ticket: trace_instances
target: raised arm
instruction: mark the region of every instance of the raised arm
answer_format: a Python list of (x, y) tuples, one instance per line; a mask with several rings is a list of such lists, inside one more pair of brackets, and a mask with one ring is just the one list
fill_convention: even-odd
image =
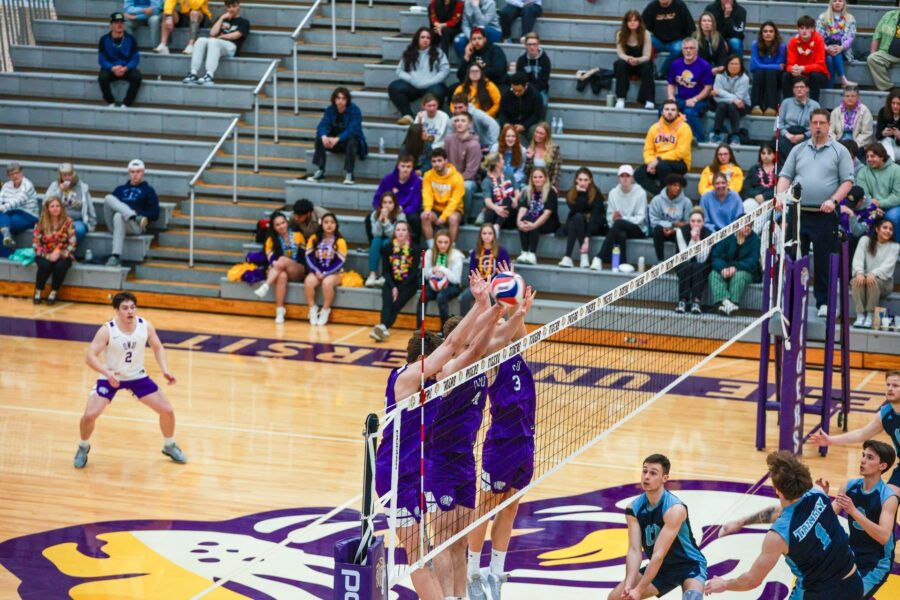
[(733, 534), (750, 525), (759, 524), (774, 523), (783, 512), (783, 507), (779, 505), (772, 505), (744, 518), (728, 522), (720, 528), (719, 537), (722, 537)]
[(170, 385), (175, 383), (176, 379), (169, 369), (167, 363), (165, 349), (151, 323), (146, 322), (148, 330), (148, 343), (165, 378)]
[(767, 574), (772, 570), (782, 554), (788, 551), (787, 545), (783, 538), (771, 530), (766, 534), (760, 555), (756, 559), (750, 570), (737, 578), (727, 580), (721, 577), (715, 577), (706, 584), (705, 591), (707, 595), (729, 591), (747, 591), (752, 590), (760, 585)]
[(880, 416), (877, 414), (862, 428), (845, 433), (836, 435), (830, 435), (820, 430), (809, 437), (809, 443), (818, 446), (845, 445), (860, 444), (884, 431)]

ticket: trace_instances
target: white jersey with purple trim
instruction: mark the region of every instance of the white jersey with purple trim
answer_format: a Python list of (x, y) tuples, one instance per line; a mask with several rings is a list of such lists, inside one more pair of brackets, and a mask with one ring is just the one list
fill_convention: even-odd
[(147, 376), (144, 364), (144, 354), (148, 338), (148, 324), (143, 318), (137, 317), (134, 330), (131, 334), (124, 333), (114, 319), (105, 324), (109, 329), (109, 339), (104, 355), (105, 366), (110, 372), (115, 373), (118, 380), (125, 381), (139, 379)]

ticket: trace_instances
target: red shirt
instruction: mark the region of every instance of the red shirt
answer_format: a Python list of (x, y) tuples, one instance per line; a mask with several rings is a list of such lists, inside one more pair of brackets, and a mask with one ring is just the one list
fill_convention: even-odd
[(789, 72), (793, 65), (799, 65), (804, 67), (804, 74), (814, 72), (818, 72), (823, 73), (826, 77), (830, 77), (826, 65), (824, 40), (818, 32), (813, 31), (809, 41), (804, 43), (799, 36), (792, 37), (789, 41), (787, 47), (787, 61), (785, 67), (785, 71)]

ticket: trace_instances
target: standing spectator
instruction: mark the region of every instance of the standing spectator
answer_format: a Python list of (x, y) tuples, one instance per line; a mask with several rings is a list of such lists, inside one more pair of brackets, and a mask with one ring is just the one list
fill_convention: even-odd
[(900, 9), (894, 9), (886, 12), (879, 21), (875, 29), (870, 47), (870, 53), (866, 60), (875, 86), (878, 90), (885, 91), (890, 90), (893, 86), (889, 71), (892, 67), (900, 62), (900, 23)]
[(512, 44), (511, 29), (513, 24), (517, 18), (521, 17), (522, 22), (521, 24), (523, 36), (536, 31), (535, 26), (536, 21), (542, 14), (542, 0), (506, 0), (506, 4), (499, 12), (502, 34), (502, 38), (507, 40)]
[(193, 50), (193, 44), (197, 39), (200, 28), (212, 21), (213, 16), (208, 5), (208, 0), (165, 0), (163, 10), (163, 18), (161, 26), (161, 43), (153, 49), (156, 53), (169, 54), (168, 40), (175, 27), (190, 27), (190, 32), (189, 42), (183, 51), (186, 54), (191, 54)]
[(105, 266), (120, 266), (126, 234), (141, 235), (146, 231), (149, 222), (158, 219), (160, 210), (158, 197), (154, 189), (144, 180), (145, 168), (143, 161), (134, 158), (128, 165), (129, 181), (119, 186), (104, 198), (104, 220), (107, 228), (112, 234), (112, 252)]
[(689, 37), (695, 30), (696, 26), (687, 5), (681, 0), (650, 0), (649, 4), (643, 9), (642, 18), (645, 27), (650, 31), (653, 48), (657, 53), (664, 52), (668, 54), (661, 67), (660, 74), (663, 78), (667, 77), (672, 62), (681, 55), (683, 40)]
[[(720, 144), (716, 149), (711, 162), (701, 173), (700, 180), (698, 184), (698, 191), (702, 195), (708, 192), (714, 188), (714, 176), (720, 173), (725, 175), (729, 189), (739, 193), (743, 186), (744, 174), (735, 157), (732, 148), (726, 144)], [(705, 214), (707, 222), (709, 219), (709, 213)]]
[[(460, 295), (465, 257), (462, 252), (456, 249), (447, 230), (441, 230), (435, 233), (434, 246), (426, 251), (424, 262), (425, 295), (421, 312), (417, 310), (417, 330), (421, 323), (421, 314), (427, 310), (427, 305), (429, 301), (437, 300), (441, 322), (441, 329), (449, 317), (449, 302)], [(446, 278), (447, 284), (443, 289), (435, 290), (430, 284), (432, 276)]]
[(356, 158), (365, 159), (368, 153), (368, 149), (362, 126), (363, 116), (358, 106), (354, 104), (349, 90), (343, 86), (335, 88), (331, 96), (331, 102), (317, 126), (313, 162), (317, 169), (310, 179), (317, 182), (325, 178), (326, 150), (336, 153), (343, 152), (345, 177), (343, 183), (347, 185), (354, 185), (354, 171)]
[(682, 45), (682, 51), (683, 57), (674, 60), (668, 75), (667, 97), (676, 101), (678, 108), (683, 112), (695, 139), (699, 142), (705, 139), (703, 132), (702, 118), (708, 108), (708, 98), (712, 90), (713, 76), (710, 66), (706, 61), (698, 57), (698, 42), (692, 38), (687, 38)]
[(519, 231), (521, 249), (521, 253), (516, 262), (523, 264), (537, 264), (536, 252), (541, 235), (555, 232), (560, 227), (557, 214), (558, 202), (557, 193), (551, 185), (546, 169), (542, 167), (534, 167), (529, 176), (529, 184), (523, 190), (517, 217), (517, 227)]
[(645, 138), (643, 153), (644, 164), (637, 169), (634, 177), (639, 186), (651, 194), (657, 194), (670, 173), (685, 175), (691, 165), (691, 144), (693, 137), (691, 130), (678, 110), (676, 100), (669, 99), (663, 103), (660, 119), (650, 127)]
[(562, 166), (562, 158), (559, 146), (552, 142), (551, 127), (547, 122), (541, 122), (535, 128), (531, 142), (526, 150), (525, 172), (527, 181), (531, 181), (531, 173), (536, 168), (544, 168), (550, 184), (554, 191), (559, 191), (559, 177)]
[(516, 223), (520, 193), (509, 178), (507, 178), (505, 170), (506, 162), (503, 155), (497, 152), (492, 152), (486, 156), (481, 166), (487, 174), (481, 186), (485, 189), (485, 221), (494, 226), (495, 234), (499, 239), (500, 229), (515, 229)]
[(303, 235), (304, 239), (308, 241), (318, 230), (323, 217), (330, 212), (323, 207), (319, 206), (314, 206), (310, 200), (304, 198), (298, 200), (294, 203), (292, 208), (291, 225), (294, 230), (300, 231)]
[(532, 31), (526, 33), (524, 37), (525, 52), (516, 61), (516, 73), (526, 74), (528, 84), (538, 92), (543, 102), (543, 111), (547, 108), (549, 101), (550, 78), (552, 69), (550, 58), (543, 50), (540, 44), (540, 39), (537, 33)]
[(730, 188), (727, 177), (720, 172), (713, 177), (714, 189), (703, 194), (700, 201), (700, 205), (703, 209), (707, 222), (707, 227), (714, 232), (722, 229), (731, 223), (744, 213), (743, 203), (739, 194)]
[(477, 108), (487, 113), (490, 117), (494, 118), (500, 109), (501, 94), (496, 85), (489, 79), (485, 77), (480, 65), (473, 63), (469, 67), (465, 78), (455, 90), (454, 95), (461, 94), (465, 96), (467, 100)]
[(526, 74), (517, 72), (510, 77), (510, 89), (503, 94), (498, 115), (498, 122), (504, 129), (508, 126), (514, 130), (516, 134), (526, 138), (531, 137), (533, 128), (540, 122), (544, 113), (544, 105), (538, 91), (529, 83)]
[(737, 0), (715, 0), (705, 7), (705, 11), (711, 13), (714, 18), (720, 33), (726, 40), (730, 49), (730, 54), (741, 56), (745, 50), (743, 46), (747, 15), (744, 7), (738, 4)]
[(564, 227), (567, 235), (566, 251), (558, 265), (564, 268), (570, 268), (574, 266), (571, 256), (574, 249), (579, 242), (580, 268), (588, 268), (590, 264), (589, 254), (590, 248), (590, 236), (595, 235), (606, 235), (608, 228), (602, 192), (596, 187), (591, 171), (585, 167), (581, 167), (575, 173), (573, 185), (566, 195), (566, 203), (568, 207), (568, 213)]
[[(210, 85), (214, 84), (215, 73), (218, 68), (220, 60), (224, 57), (233, 58), (238, 54), (242, 45), (246, 40), (250, 32), (251, 26), (248, 20), (240, 16), (241, 9), (239, 0), (225, 0), (225, 11), (215, 22), (210, 29), (209, 36), (196, 41), (196, 51), (188, 52), (192, 45), (185, 49), (185, 53), (193, 54), (191, 62), (190, 73), (181, 81), (186, 84), (193, 84)], [(201, 66), (205, 66), (205, 73), (202, 78), (198, 78)]]
[(484, 31), (480, 28), (476, 28), (472, 32), (471, 40), (466, 44), (464, 51), (460, 56), (461, 62), (457, 72), (457, 78), (462, 82), (466, 81), (471, 65), (478, 65), (481, 69), (482, 76), (497, 85), (504, 83), (507, 78), (508, 65), (507, 58), (503, 49), (489, 41)]
[[(124, 31), (125, 18), (123, 13), (117, 12), (110, 15), (109, 32), (101, 37), (98, 44), (98, 61), (100, 68), (98, 81), (103, 99), (109, 107), (120, 106), (128, 107), (132, 105), (140, 88), (142, 77), (138, 66), (140, 59), (137, 43), (134, 37)], [(128, 81), (128, 89), (122, 103), (118, 106), (111, 91), (111, 85), (114, 80)]]
[(275, 285), (276, 324), (282, 324), (285, 320), (286, 310), (284, 304), (289, 282), (299, 282), (303, 280), (305, 271), (304, 264), (306, 241), (302, 233), (291, 229), (289, 221), (279, 209), (271, 213), (264, 249), (269, 264), (265, 281), (253, 292), (260, 298), (264, 298), (268, 292), (271, 286)]
[[(779, 175), (777, 193), (788, 190), (793, 182), (801, 183), (800, 209), (803, 213), (800, 223), (801, 254), (807, 255), (811, 244), (815, 246), (813, 261), (814, 294), (818, 308), (818, 317), (825, 317), (827, 313), (827, 293), (830, 276), (830, 254), (836, 251), (837, 208), (839, 201), (847, 196), (853, 184), (853, 168), (850, 153), (838, 142), (829, 138), (828, 127), (829, 112), (820, 108), (813, 111), (810, 117), (811, 138), (791, 150)], [(789, 230), (793, 231), (793, 225), (789, 224)]]
[[(382, 178), (373, 197), (373, 209), (377, 211), (381, 203), (382, 196), (387, 192), (392, 192), (397, 203), (411, 227), (411, 235), (414, 240), (420, 240), (421, 233), (420, 213), (422, 209), (422, 179), (414, 170), (414, 160), (412, 156), (406, 155), (400, 155), (394, 169)], [(372, 228), (371, 215), (367, 215), (365, 227), (370, 241), (372, 241)]]
[(873, 203), (884, 213), (884, 217), (893, 224), (893, 228), (898, 241), (900, 241), (900, 165), (890, 160), (886, 151), (882, 144), (876, 142), (866, 147), (866, 155), (867, 165), (860, 170), (857, 178), (857, 182), (868, 200)]
[[(478, 273), (484, 281), (490, 281), (494, 274), (500, 271), (499, 265), (510, 263), (510, 257), (507, 249), (500, 245), (494, 229), (490, 224), (486, 223), (480, 227), (474, 248), (469, 255), (468, 271)], [(474, 299), (470, 288), (466, 288), (459, 297), (461, 315), (465, 315), (471, 309)]]
[(839, 141), (850, 139), (854, 140), (859, 148), (863, 149), (874, 141), (873, 122), (873, 117), (868, 107), (860, 101), (859, 89), (855, 86), (846, 86), (843, 91), (843, 98), (842, 103), (832, 110), (830, 117), (830, 134)]
[(823, 39), (825, 44), (826, 62), (827, 70), (830, 72), (833, 84), (842, 86), (857, 85), (846, 78), (846, 63), (851, 63), (853, 59), (852, 45), (856, 35), (856, 20), (846, 8), (845, 0), (830, 0), (828, 8), (818, 16), (816, 23), (816, 30)]
[(453, 96), (451, 100), (451, 109), (452, 115), (467, 113), (470, 115), (472, 124), (472, 131), (479, 141), (481, 145), (482, 150), (487, 150), (492, 145), (497, 142), (500, 131), (500, 127), (496, 120), (484, 111), (478, 108), (470, 102), (464, 93), (458, 93)]
[(398, 124), (409, 125), (414, 121), (411, 105), (413, 101), (429, 94), (438, 100), (439, 106), (448, 92), (444, 81), (451, 70), (445, 53), (433, 41), (433, 35), (428, 28), (422, 27), (415, 32), (410, 43), (404, 51), (396, 69), (397, 79), (389, 84), (388, 93), (391, 100), (401, 114)]
[(607, 199), (606, 220), (610, 225), (599, 253), (593, 259), (590, 268), (598, 271), (602, 270), (604, 262), (611, 263), (614, 246), (618, 246), (620, 250), (620, 258), (623, 263), (627, 262), (626, 243), (628, 239), (643, 239), (646, 235), (648, 202), (645, 190), (640, 186), (635, 184), (633, 168), (628, 164), (618, 167), (618, 185), (610, 191)]
[(818, 102), (821, 89), (827, 85), (830, 76), (825, 62), (825, 43), (821, 36), (815, 30), (815, 21), (809, 15), (803, 15), (797, 20), (798, 35), (790, 39), (787, 45), (787, 60), (782, 78), (782, 88), (784, 96), (788, 95), (791, 83), (796, 77), (806, 76), (809, 85), (811, 98)]
[(652, 45), (650, 33), (645, 27), (639, 12), (633, 9), (626, 12), (616, 38), (616, 51), (618, 58), (614, 64), (616, 108), (620, 110), (624, 108), (631, 77), (636, 76), (641, 80), (637, 98), (638, 103), (644, 104), (644, 108), (649, 110), (655, 108), (653, 100), (655, 94), (653, 77), (654, 67), (652, 60)]
[(81, 181), (71, 163), (64, 163), (59, 166), (57, 179), (51, 183), (45, 194), (45, 198), (56, 197), (60, 199), (67, 213), (73, 220), (77, 242), (80, 245), (86, 234), (94, 229), (96, 225), (96, 214), (87, 184)]
[(422, 99), (422, 110), (416, 115), (414, 123), (421, 124), (425, 133), (428, 148), (426, 148), (429, 158), (431, 149), (443, 147), (444, 139), (448, 132), (450, 122), (450, 118), (448, 114), (440, 109), (440, 103), (436, 97), (430, 94), (426, 94)]
[(744, 212), (750, 212), (766, 201), (773, 199), (777, 180), (775, 153), (774, 149), (770, 143), (763, 143), (760, 147), (758, 153), (758, 163), (748, 170), (741, 192), (744, 198)]
[(898, 152), (898, 145), (900, 145), (900, 88), (894, 87), (887, 95), (884, 106), (878, 112), (874, 134), (875, 138), (883, 145), (889, 156), (892, 161), (897, 160), (900, 156)]
[(465, 0), (462, 21), (462, 32), (454, 39), (454, 44), (457, 55), (462, 57), (475, 29), (480, 29), (491, 44), (498, 43), (501, 39), (500, 23), (495, 0)]
[(18, 162), (10, 162), (6, 170), (9, 180), (0, 187), (0, 233), (5, 247), (15, 247), (13, 235), (34, 226), (40, 214), (40, 203), (33, 184), (23, 174)]
[(465, 184), (462, 176), (449, 161), (446, 149), (440, 148), (432, 151), (431, 162), (432, 168), (425, 174), (422, 185), (422, 206), (421, 223), (423, 236), (427, 242), (432, 240), (434, 227), (441, 228), (448, 227), (453, 241), (457, 240), (459, 227), (465, 210), (463, 202), (465, 194)]
[(767, 21), (760, 27), (757, 39), (751, 46), (751, 60), (750, 69), (753, 81), (751, 92), (752, 114), (756, 116), (776, 116), (781, 94), (781, 75), (786, 62), (786, 47), (774, 22)]
[(372, 238), (370, 242), (368, 267), (369, 271), (365, 284), (366, 287), (381, 287), (384, 283), (384, 277), (378, 277), (377, 271), (382, 259), (382, 254), (385, 247), (392, 239), (396, 224), (400, 222), (406, 222), (405, 215), (400, 208), (395, 194), (391, 191), (385, 191), (380, 197), (377, 208), (369, 215)]
[(748, 283), (760, 280), (760, 238), (752, 229), (752, 225), (748, 224), (738, 230), (736, 234), (728, 237), (713, 246), (711, 253), (712, 268), (709, 279), (712, 303), (718, 305), (718, 311), (728, 317), (740, 308), (740, 300)]
[(714, 76), (725, 71), (725, 62), (729, 54), (729, 48), (727, 42), (718, 31), (715, 18), (710, 12), (703, 12), (698, 19), (698, 26), (691, 37), (698, 42), (698, 56), (709, 64)]
[(854, 254), (851, 268), (853, 275), (851, 282), (854, 305), (857, 316), (853, 327), (871, 328), (873, 324), (873, 314), (876, 308), (884, 302), (893, 291), (894, 283), (893, 275), (900, 253), (900, 244), (892, 239), (897, 236), (893, 225), (888, 219), (876, 219), (869, 234), (861, 239)]
[(815, 100), (809, 98), (809, 88), (807, 80), (803, 75), (794, 79), (790, 85), (793, 92), (792, 97), (782, 101), (779, 111), (780, 138), (774, 142), (778, 150), (778, 158), (779, 164), (783, 164), (793, 147), (808, 139), (811, 135), (809, 124), (812, 112), (820, 108), (819, 103)]
[(40, 218), (34, 228), (32, 245), (37, 266), (36, 284), (33, 299), (35, 305), (40, 303), (44, 287), (52, 274), (51, 291), (47, 298), (47, 305), (54, 305), (59, 290), (74, 259), (77, 244), (73, 222), (58, 197), (51, 196), (46, 198), (41, 210)]
[(475, 205), (474, 194), (478, 187), (477, 180), (482, 158), (481, 147), (477, 137), (471, 133), (472, 120), (468, 113), (458, 113), (453, 116), (452, 123), (454, 132), (447, 135), (444, 146), (449, 161), (463, 177), (465, 193), (463, 202), (464, 216), (468, 222), (477, 215), (483, 221), (483, 214)]
[(465, 0), (431, 0), (429, 6), (429, 18), (431, 26), (431, 30), (437, 36), (437, 40), (444, 54), (448, 56), (450, 47), (454, 40), (462, 32), (462, 22)]
[(652, 200), (649, 207), (649, 224), (657, 258), (661, 262), (664, 258), (664, 243), (667, 241), (675, 243), (675, 230), (689, 222), (692, 206), (691, 202), (683, 192), (686, 182), (684, 176), (678, 173), (670, 173), (665, 180), (665, 189), (655, 196)]
[(725, 141), (724, 126), (725, 118), (729, 120), (730, 130), (728, 142), (733, 145), (741, 144), (740, 126), (742, 117), (749, 113), (750, 101), (750, 81), (744, 70), (744, 66), (740, 56), (732, 56), (727, 59), (725, 72), (716, 75), (712, 94), (716, 103), (714, 130), (711, 141), (721, 143)]
[[(690, 259), (676, 267), (676, 272), (679, 284), (679, 299), (675, 309), (677, 313), (686, 313), (689, 303), (691, 314), (702, 314), (701, 304), (709, 273), (709, 246), (699, 252), (697, 256)], [(688, 223), (675, 229), (677, 252), (681, 253), (698, 244), (713, 233), (705, 224), (704, 210), (700, 207), (694, 207), (691, 211)]]
[[(347, 244), (339, 229), (337, 218), (333, 213), (326, 213), (322, 218), (318, 231), (314, 235), (307, 239), (306, 254), (307, 275), (304, 284), (304, 292), (309, 309), (308, 316), (311, 325), (323, 326), (327, 324), (335, 294), (335, 288), (341, 284), (341, 273), (347, 257)], [(321, 309), (316, 305), (315, 291), (320, 285), (322, 289), (323, 303)]]
[(137, 28), (141, 26), (147, 26), (150, 34), (151, 46), (155, 48), (159, 43), (162, 10), (163, 8), (163, 0), (124, 0), (125, 29), (131, 35), (135, 37)]
[(518, 191), (525, 185), (526, 148), (520, 143), (518, 132), (512, 124), (507, 123), (500, 134), (498, 142), (491, 146), (490, 151), (499, 153), (504, 158), (503, 176), (512, 183), (514, 189)]

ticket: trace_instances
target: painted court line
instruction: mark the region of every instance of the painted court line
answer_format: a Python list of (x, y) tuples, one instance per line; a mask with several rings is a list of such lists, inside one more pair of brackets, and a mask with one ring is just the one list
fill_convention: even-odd
[(332, 342), (334, 344), (339, 344), (365, 331), (368, 327), (361, 327)]
[(859, 391), (863, 389), (870, 381), (881, 372), (873, 369), (857, 386), (854, 387), (854, 391)]

